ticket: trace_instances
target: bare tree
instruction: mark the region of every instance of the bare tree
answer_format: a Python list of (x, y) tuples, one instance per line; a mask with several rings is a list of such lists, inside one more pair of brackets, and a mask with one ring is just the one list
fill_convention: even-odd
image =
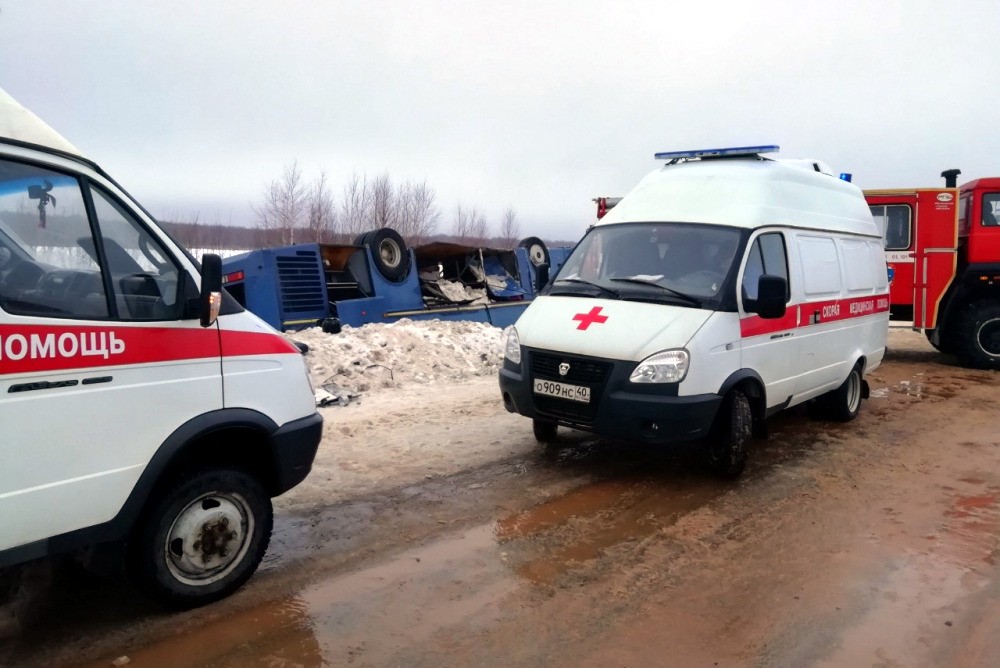
[(471, 212), (463, 207), (460, 202), (456, 207), (455, 212), (453, 217), (452, 234), (457, 240), (467, 240), (469, 236), (471, 225)]
[(312, 185), (308, 194), (307, 211), (307, 227), (310, 240), (318, 242), (332, 241), (337, 232), (336, 225), (336, 211), (333, 196), (330, 190), (325, 172), (321, 172)]
[(396, 199), (397, 218), (396, 227), (397, 231), (413, 245), (418, 245), (424, 242), (435, 230), (440, 213), (435, 203), (435, 193), (425, 182), (417, 183), (406, 181), (397, 188)]
[(295, 243), (295, 230), (300, 226), (306, 207), (306, 192), (302, 180), (302, 174), (296, 160), (285, 166), (282, 177), (271, 182), (265, 189), (261, 205), (251, 207), (257, 217), (257, 228), (262, 232), (261, 239), (262, 245), (286, 245)]
[(396, 194), (390, 176), (386, 172), (372, 179), (370, 186), (371, 199), (370, 218), (370, 227), (374, 229), (388, 227), (397, 228), (398, 213), (396, 205)]
[(508, 206), (505, 210), (501, 219), (500, 228), (500, 237), (505, 248), (512, 249), (517, 245), (519, 234), (519, 222), (517, 219), (516, 212), (512, 206)]
[(359, 176), (356, 172), (352, 174), (352, 179), (344, 186), (341, 207), (340, 225), (342, 233), (346, 236), (348, 241), (352, 240), (358, 235), (367, 230), (369, 224), (372, 199), (371, 190), (366, 176)]
[(487, 239), (489, 231), (489, 226), (485, 214), (476, 207), (474, 207), (469, 214), (470, 221), (469, 226), (469, 236), (471, 240), (481, 243)]

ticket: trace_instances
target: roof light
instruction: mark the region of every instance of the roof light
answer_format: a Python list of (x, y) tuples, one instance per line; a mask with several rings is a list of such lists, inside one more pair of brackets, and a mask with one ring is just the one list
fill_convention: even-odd
[(852, 180), (852, 174), (850, 173), (840, 173), (839, 178), (844, 181), (849, 182), (853, 181)]
[(663, 159), (670, 160), (699, 158), (750, 156), (757, 155), (761, 153), (774, 153), (779, 151), (779, 146), (775, 145), (762, 145), (758, 146), (753, 146), (720, 148), (656, 153), (654, 157), (658, 160)]

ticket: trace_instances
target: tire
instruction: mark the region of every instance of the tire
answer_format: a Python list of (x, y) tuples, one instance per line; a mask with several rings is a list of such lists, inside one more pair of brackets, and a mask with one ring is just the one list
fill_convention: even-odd
[(744, 470), (748, 459), (750, 442), (752, 437), (752, 414), (749, 401), (746, 395), (740, 390), (733, 390), (722, 404), (710, 434), (705, 453), (705, 464), (711, 473), (720, 478), (730, 480), (738, 478)]
[(981, 301), (970, 304), (960, 316), (956, 333), (955, 350), (963, 364), (974, 368), (985, 369), (1000, 369), (1000, 303), (989, 301)]
[(401, 282), (409, 274), (409, 256), (404, 239), (394, 230), (390, 228), (381, 228), (360, 236), (356, 241), (356, 245), (368, 246), (376, 269), (386, 280), (394, 282)]
[(539, 443), (550, 444), (556, 441), (557, 437), (558, 425), (554, 422), (536, 419), (533, 419), (533, 432), (536, 439)]
[(825, 415), (832, 420), (842, 422), (848, 422), (854, 419), (859, 413), (863, 392), (861, 365), (859, 364), (853, 368), (841, 386), (821, 397)]
[(530, 263), (537, 268), (543, 264), (550, 265), (549, 253), (544, 243), (538, 237), (528, 237), (523, 239), (519, 243), (519, 247), (526, 248), (528, 252), (528, 258)]
[(256, 570), (269, 544), (273, 521), (272, 505), (269, 497), (256, 479), (238, 469), (206, 469), (192, 476), (183, 477), (148, 508), (133, 531), (127, 553), (129, 573), (138, 589), (166, 606), (176, 608), (193, 608), (226, 597), (245, 583)]
[(941, 352), (945, 352), (940, 344), (934, 344), (933, 337), (935, 330), (925, 330), (925, 335), (927, 339), (928, 343), (938, 351)]

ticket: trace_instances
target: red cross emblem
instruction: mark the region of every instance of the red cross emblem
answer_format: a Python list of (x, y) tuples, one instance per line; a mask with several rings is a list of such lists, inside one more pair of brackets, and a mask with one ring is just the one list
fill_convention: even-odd
[(580, 323), (577, 327), (578, 330), (586, 330), (593, 323), (602, 324), (608, 320), (608, 316), (602, 315), (600, 313), (603, 307), (595, 306), (587, 313), (582, 313), (574, 315), (572, 319), (580, 321)]

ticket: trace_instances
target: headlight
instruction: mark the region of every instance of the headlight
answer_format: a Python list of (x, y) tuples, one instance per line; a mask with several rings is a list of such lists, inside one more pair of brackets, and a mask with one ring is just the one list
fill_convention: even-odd
[(639, 364), (630, 376), (630, 381), (636, 383), (672, 383), (682, 381), (686, 375), (689, 365), (689, 353), (682, 349), (659, 352), (648, 357)]
[(521, 360), (521, 352), (519, 338), (515, 328), (511, 327), (508, 333), (505, 345), (504, 356), (514, 364), (520, 364)]

